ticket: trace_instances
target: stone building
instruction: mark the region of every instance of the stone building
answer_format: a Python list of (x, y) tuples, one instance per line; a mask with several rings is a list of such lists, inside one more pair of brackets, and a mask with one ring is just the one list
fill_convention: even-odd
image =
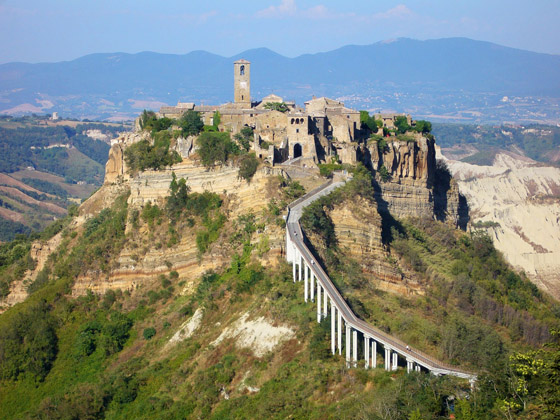
[[(318, 163), (329, 161), (329, 156), (342, 156), (342, 160), (349, 163), (356, 163), (357, 142), (362, 134), (360, 128), (360, 112), (344, 106), (342, 102), (324, 97), (312, 99), (304, 103), (304, 108), (298, 106), (292, 101), (286, 101), (278, 95), (271, 94), (258, 101), (252, 100), (250, 90), (251, 62), (242, 59), (234, 62), (234, 102), (213, 106), (179, 102), (176, 106), (163, 106), (158, 113), (160, 117), (178, 118), (189, 109), (199, 112), (205, 124), (212, 125), (215, 113), (219, 111), (220, 117), (219, 130), (237, 134), (245, 127), (251, 127), (254, 131), (253, 149), (260, 158), (266, 159), (273, 164), (282, 163), (286, 161), (296, 159), (299, 164), (312, 166)], [(280, 103), (285, 105), (285, 112), (267, 108), (269, 103)]]

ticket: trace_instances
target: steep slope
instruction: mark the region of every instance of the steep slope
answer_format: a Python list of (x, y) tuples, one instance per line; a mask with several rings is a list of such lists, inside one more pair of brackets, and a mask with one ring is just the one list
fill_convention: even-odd
[[(378, 199), (383, 196), (380, 178), (361, 166), (352, 169), (354, 179), (314, 207), (307, 231), (332, 278), (357, 315), (388, 332), (447, 362), (474, 369), (483, 375), (477, 389), (470, 391), (469, 383), (423, 374), (345, 367), (343, 357), (330, 354), (327, 322), (315, 323), (315, 306), (304, 303), (302, 286), (291, 281), (291, 269), (284, 261), (285, 225), (282, 215), (286, 204), (302, 194), (303, 187), (291, 177), (306, 172), (261, 165), (250, 182), (238, 179), (235, 158), (209, 169), (199, 164), (196, 152), (181, 162), (147, 171), (127, 171), (126, 149), (142, 142), (142, 135), (131, 133), (112, 145), (105, 186), (34, 244), (22, 240), (1, 247), (0, 274), (27, 280), (28, 298), (0, 315), (0, 418), (215, 418), (314, 418), (318, 419), (361, 418), (429, 418), (450, 417), (449, 400), (457, 401), (457, 413), (469, 413), (480, 420), (499, 417), (503, 403), (517, 398), (508, 366), (508, 351), (536, 348), (551, 338), (549, 330), (558, 324), (550, 301), (525, 279), (512, 272), (486, 240), (457, 231), (448, 224), (422, 219), (400, 223)], [(380, 258), (393, 268), (393, 294), (377, 288), (376, 267)], [(411, 173), (400, 172), (396, 164), (393, 185), (414, 184)], [(314, 170), (299, 180), (309, 189), (324, 182)], [(414, 205), (400, 207), (401, 215), (419, 216)], [(429, 190), (424, 174), (414, 186)], [(531, 398), (543, 411), (547, 406), (536, 396)], [(164, 154), (161, 148), (144, 153)]]
[(497, 247), (512, 265), (526, 272), (538, 286), (560, 300), (560, 169), (541, 165), (526, 157), (509, 153), (498, 153), (492, 166), (479, 166), (456, 161), (448, 161), (449, 167), (458, 181), (461, 192), (468, 198), (473, 228), (487, 230)]

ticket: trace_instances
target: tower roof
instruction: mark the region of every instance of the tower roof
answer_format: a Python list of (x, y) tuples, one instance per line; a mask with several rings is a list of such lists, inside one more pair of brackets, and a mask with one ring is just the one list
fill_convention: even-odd
[(234, 64), (249, 64), (251, 63), (247, 60), (243, 59), (238, 59), (240, 60), (235, 61)]

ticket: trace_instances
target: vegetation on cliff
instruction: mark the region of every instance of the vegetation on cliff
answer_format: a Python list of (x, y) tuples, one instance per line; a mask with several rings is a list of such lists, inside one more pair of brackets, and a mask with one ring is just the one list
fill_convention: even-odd
[[(335, 207), (353, 207), (359, 192), (363, 200), (359, 206), (363, 207), (367, 202), (372, 209), (377, 206), (370, 177), (365, 171), (341, 188), (315, 202), (304, 210), (301, 222), (317, 255), (325, 264), (331, 277), (357, 315), (412, 345), (451, 363), (460, 364), (479, 373), (478, 387), (469, 400), (462, 400), (457, 418), (493, 418), (500, 416), (525, 418), (538, 407), (544, 409), (544, 398), (547, 394), (536, 391), (536, 384), (543, 379), (543, 371), (533, 383), (533, 389), (518, 396), (519, 375), (509, 357), (516, 358), (515, 351), (523, 351), (528, 348), (541, 348), (545, 358), (552, 360), (556, 357), (546, 346), (555, 337), (550, 334), (559, 327), (560, 305), (543, 295), (525, 276), (514, 272), (495, 249), (488, 237), (478, 232), (470, 234), (458, 232), (441, 223), (431, 220), (413, 219), (400, 222), (388, 217), (382, 219), (391, 232), (385, 244), (391, 251), (379, 256), (398, 269), (412, 270), (425, 283), (425, 295), (407, 298), (391, 295), (376, 288), (375, 284), (364, 275), (359, 263), (348, 256), (345, 250), (339, 247), (334, 224), (330, 214)], [(551, 361), (548, 365), (549, 372), (559, 372)], [(531, 356), (528, 364), (537, 363), (534, 353), (527, 353)], [(560, 395), (554, 392), (553, 400), (558, 404)], [(357, 187), (356, 182), (362, 183), (362, 187)]]

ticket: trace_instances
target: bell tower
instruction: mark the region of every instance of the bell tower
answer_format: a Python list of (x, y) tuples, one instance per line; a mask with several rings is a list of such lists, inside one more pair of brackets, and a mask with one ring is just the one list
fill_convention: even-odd
[(241, 105), (248, 108), (251, 106), (250, 89), (250, 62), (246, 60), (242, 59), (234, 62), (234, 103)]

